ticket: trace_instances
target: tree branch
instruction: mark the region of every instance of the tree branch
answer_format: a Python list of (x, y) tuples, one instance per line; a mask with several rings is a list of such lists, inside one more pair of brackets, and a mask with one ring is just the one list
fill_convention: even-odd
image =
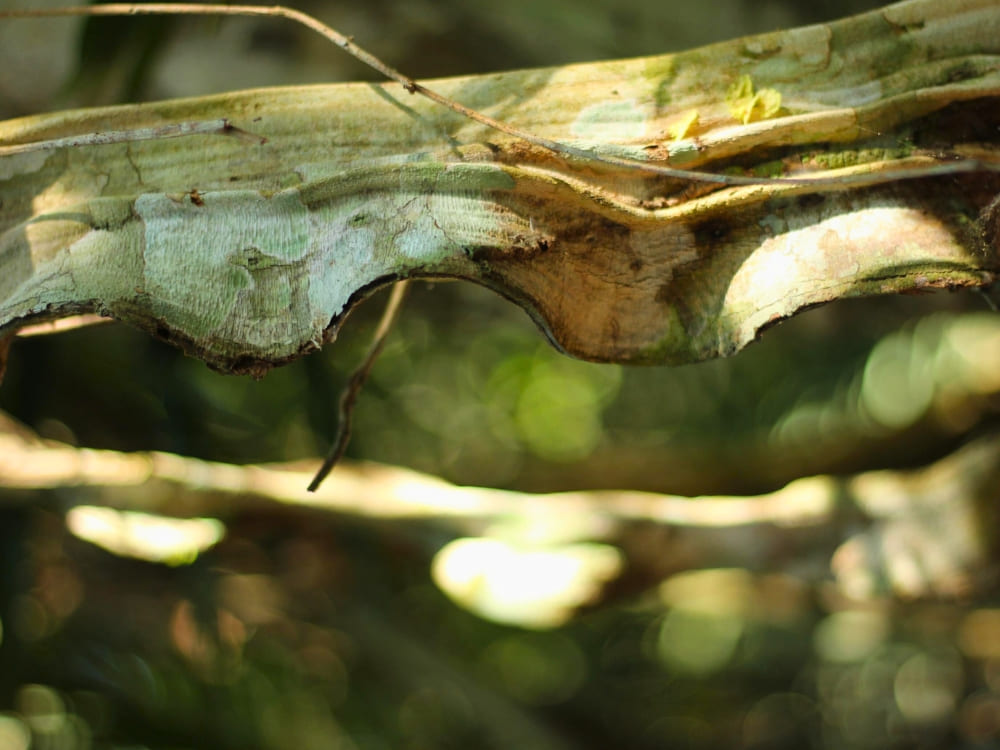
[[(488, 285), (523, 306), (562, 350), (598, 361), (682, 363), (731, 354), (755, 338), (762, 329), (807, 307), (843, 297), (990, 285), (998, 267), (1000, 134), (1000, 10), (992, 0), (916, 0), (831, 24), (762, 35), (683, 54), (435, 82), (434, 90), (523, 130), (612, 160), (605, 163), (558, 159), (549, 151), (389, 87), (359, 84), (262, 90), (171, 102), (56, 113), (0, 123), (0, 143), (10, 146), (84, 137), (73, 147), (0, 155), (0, 332), (81, 312), (97, 312), (137, 325), (226, 371), (260, 374), (330, 341), (351, 307), (387, 280), (445, 274)], [(266, 141), (250, 144), (216, 135), (105, 144), (85, 140), (94, 133), (142, 131), (221, 120)], [(709, 170), (753, 177), (823, 177), (815, 182), (722, 187), (698, 185), (614, 162), (620, 156), (664, 167)], [(949, 175), (952, 162), (979, 165), (984, 172)], [(939, 176), (898, 182), (909, 169)]]
[(411, 470), (367, 463), (342, 465), (314, 493), (304, 489), (316, 462), (240, 466), (210, 462), (159, 452), (129, 454), (79, 448), (39, 439), (10, 421), (0, 433), (0, 484), (6, 502), (16, 502), (21, 490), (63, 487), (90, 488), (77, 502), (184, 517), (209, 515), (227, 519), (249, 511), (286, 507), (333, 513), (374, 522), (431, 520), (464, 535), (501, 535), (542, 549), (583, 541), (606, 541), (622, 546), (646, 578), (656, 580), (686, 569), (737, 566), (755, 570), (781, 570), (819, 581), (833, 573), (846, 592), (860, 599), (890, 592), (907, 596), (968, 595), (989, 583), (997, 568), (995, 487), (1000, 479), (1000, 437), (982, 438), (927, 468), (913, 472), (876, 471), (845, 478), (818, 476), (798, 480), (775, 492), (750, 497), (722, 496), (691, 498), (632, 491), (581, 491), (535, 494), (476, 487), (461, 487)]

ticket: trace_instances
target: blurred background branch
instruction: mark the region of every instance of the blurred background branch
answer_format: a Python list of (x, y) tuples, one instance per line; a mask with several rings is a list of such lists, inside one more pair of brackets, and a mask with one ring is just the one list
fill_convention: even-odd
[[(578, 491), (537, 495), (477, 487), (460, 487), (411, 470), (374, 464), (343, 465), (315, 494), (305, 490), (315, 463), (236, 466), (159, 453), (124, 453), (83, 449), (36, 438), (10, 422), (0, 437), (0, 482), (9, 503), (25, 496), (17, 490), (74, 487), (82, 504), (180, 517), (209, 516), (225, 520), (256, 511), (276, 511), (275, 504), (342, 514), (372, 521), (431, 521), (441, 532), (489, 538), (512, 547), (554, 553), (580, 542), (608, 542), (640, 562), (628, 575), (648, 586), (686, 569), (733, 567), (797, 575), (816, 584), (827, 579), (831, 569), (845, 595), (863, 600), (878, 596), (968, 596), (994, 584), (996, 569), (995, 489), (1000, 478), (1000, 437), (983, 437), (923, 470), (868, 472), (845, 478), (818, 476), (799, 479), (777, 491), (753, 497), (679, 497), (627, 491)], [(151, 552), (143, 553), (141, 544), (115, 525), (108, 536), (94, 530), (90, 538), (115, 552), (144, 557), (160, 554), (154, 539)], [(483, 562), (467, 555), (453, 564), (470, 576), (477, 565), (482, 581), (503, 574), (510, 557)], [(441, 569), (445, 588), (458, 572)], [(650, 537), (657, 537), (656, 555), (649, 554)], [(527, 588), (525, 580), (514, 580), (516, 587)]]

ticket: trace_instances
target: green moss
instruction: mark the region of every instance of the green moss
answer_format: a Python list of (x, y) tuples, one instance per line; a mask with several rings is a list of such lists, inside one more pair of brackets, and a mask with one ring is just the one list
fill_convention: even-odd
[(814, 152), (803, 156), (803, 162), (813, 162), (825, 169), (841, 169), (866, 164), (897, 160), (912, 155), (913, 147), (899, 147), (897, 148), (868, 148), (830, 152)]
[[(630, 360), (628, 364), (645, 365), (678, 365), (701, 361), (711, 356), (703, 350), (703, 343), (690, 335), (679, 314), (676, 306), (669, 304), (664, 309), (666, 321), (662, 327), (663, 335), (659, 340), (639, 349)], [(711, 320), (705, 327), (711, 327)]]
[(772, 178), (781, 177), (785, 171), (785, 164), (781, 159), (769, 161), (755, 166), (751, 169), (753, 176), (767, 178)]
[(654, 103), (658, 111), (668, 107), (672, 100), (671, 89), (675, 73), (675, 57), (671, 55), (664, 55), (648, 58), (645, 62), (644, 76), (653, 90)]

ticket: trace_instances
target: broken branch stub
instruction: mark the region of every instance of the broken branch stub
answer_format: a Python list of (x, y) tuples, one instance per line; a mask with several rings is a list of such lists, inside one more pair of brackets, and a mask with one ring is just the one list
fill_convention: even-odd
[[(92, 310), (150, 330), (221, 370), (259, 374), (331, 340), (348, 310), (379, 285), (400, 277), (451, 276), (483, 283), (523, 306), (564, 352), (591, 360), (677, 364), (731, 354), (752, 340), (762, 328), (809, 306), (850, 296), (989, 285), (1000, 267), (1000, 174), (1000, 7), (992, 0), (916, 0), (830, 24), (751, 37), (682, 54), (438, 81), (435, 90), (524, 130), (598, 154), (637, 158), (657, 164), (762, 177), (843, 176), (841, 183), (707, 186), (605, 163), (566, 159), (457, 115), (393, 85), (348, 84), (255, 90), (187, 100), (54, 113), (0, 123), (0, 146), (223, 120), (261, 140), (213, 132), (174, 138), (81, 145), (0, 155), (0, 331)], [(984, 170), (900, 181), (899, 172), (971, 159)]]

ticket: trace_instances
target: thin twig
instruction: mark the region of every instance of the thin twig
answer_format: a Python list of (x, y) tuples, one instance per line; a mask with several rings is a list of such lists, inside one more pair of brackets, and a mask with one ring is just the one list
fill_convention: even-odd
[(226, 118), (213, 120), (184, 122), (153, 127), (114, 131), (103, 131), (75, 136), (11, 145), (0, 145), (0, 156), (6, 156), (62, 148), (113, 144), (117, 143), (174, 138), (200, 134), (217, 134), (233, 136), (258, 144), (266, 142), (266, 138), (261, 138), (230, 124)]
[(390, 296), (374, 334), (367, 354), (352, 374), (341, 396), (338, 408), (338, 424), (337, 431), (329, 452), (307, 488), (309, 492), (315, 492), (343, 455), (350, 440), (352, 414), (358, 395), (368, 378), (374, 364), (384, 347), (386, 339), (397, 316), (406, 292), (409, 282), (404, 280), (398, 282), (393, 286)]
[(29, 10), (0, 11), (0, 18), (41, 18), (67, 16), (185, 15), (205, 15), (279, 17), (298, 23), (318, 33), (355, 58), (387, 78), (397, 82), (411, 93), (421, 95), (465, 117), (488, 127), (567, 158), (601, 163), (676, 179), (728, 186), (749, 186), (770, 184), (859, 187), (902, 180), (987, 171), (1000, 173), (1000, 164), (974, 159), (941, 162), (930, 166), (878, 171), (857, 175), (823, 175), (795, 177), (767, 178), (720, 174), (675, 168), (640, 160), (598, 153), (530, 133), (465, 106), (421, 84), (385, 63), (344, 35), (310, 15), (291, 8), (280, 6), (229, 5), (176, 3), (149, 3), (143, 4), (115, 3), (101, 5)]

